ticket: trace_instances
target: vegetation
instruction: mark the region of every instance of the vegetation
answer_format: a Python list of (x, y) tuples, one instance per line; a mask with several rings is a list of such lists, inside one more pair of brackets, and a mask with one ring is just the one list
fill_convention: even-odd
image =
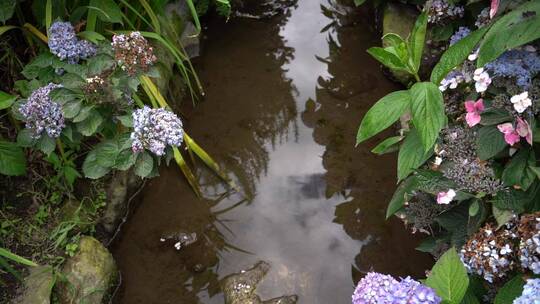
[[(540, 154), (536, 147), (538, 80), (540, 58), (537, 52), (540, 5), (537, 1), (492, 1), (488, 7), (479, 7), (477, 3), (467, 3), (462, 8), (460, 1), (434, 1), (427, 1), (408, 38), (391, 33), (384, 35), (385, 48), (374, 47), (367, 51), (387, 68), (412, 74), (416, 81), (408, 85), (408, 89), (391, 93), (379, 100), (365, 115), (358, 130), (357, 143), (362, 143), (401, 119), (400, 135), (388, 138), (377, 145), (372, 151), (381, 154), (398, 150), (397, 178), (400, 184), (388, 206), (387, 217), (396, 214), (415, 230), (430, 235), (418, 249), (438, 256), (442, 248), (458, 247), (461, 260), (442, 282), (447, 283), (443, 290), (428, 277), (426, 284), (436, 290), (443, 303), (478, 303), (484, 301), (499, 303), (525, 303), (527, 296), (522, 291), (526, 278), (540, 274), (538, 250), (534, 242), (540, 234), (538, 222), (540, 178), (537, 159)], [(427, 40), (448, 40), (448, 47), (424, 81), (419, 73)], [(537, 299), (539, 292), (535, 281), (528, 280), (526, 291)], [(467, 280), (479, 280), (483, 291), (467, 289)], [(458, 268), (469, 272), (469, 278), (455, 276)], [(478, 16), (473, 20), (462, 19), (464, 13)], [(438, 263), (447, 263), (448, 252), (440, 258)], [(492, 299), (494, 289), (499, 294)]]

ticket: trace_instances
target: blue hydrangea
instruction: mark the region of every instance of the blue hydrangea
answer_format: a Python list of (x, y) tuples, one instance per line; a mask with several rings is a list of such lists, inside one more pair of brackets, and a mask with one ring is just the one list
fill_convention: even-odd
[(457, 6), (451, 3), (447, 0), (433, 0), (430, 2), (428, 2), (428, 22), (432, 24), (441, 24), (453, 19), (461, 18), (464, 14), (464, 8), (461, 6)]
[(159, 156), (164, 155), (167, 146), (180, 146), (183, 141), (183, 126), (181, 120), (172, 112), (162, 109), (152, 109), (146, 106), (144, 108), (136, 110), (133, 114), (133, 125), (134, 129), (131, 134), (132, 144), (132, 149), (135, 153), (140, 152), (146, 149)]
[(64, 127), (65, 127), (64, 118), (61, 105), (51, 100), (49, 93), (54, 89), (62, 86), (51, 83), (50, 82), (47, 86), (41, 87), (32, 92), (27, 101), (20, 106), (19, 111), (22, 115), (24, 119), (26, 128), (30, 129), (34, 138), (40, 138), (44, 130), (50, 137), (55, 138), (59, 137)]
[(87, 41), (78, 39), (75, 33), (73, 26), (68, 22), (54, 22), (49, 29), (49, 36), (48, 45), (51, 52), (62, 60), (66, 60), (68, 63), (73, 64), (77, 63), (81, 59), (86, 59), (95, 55), (97, 50), (95, 45)]
[(485, 65), (486, 69), (495, 77), (503, 77), (515, 79), (518, 86), (526, 90), (530, 87), (532, 78), (540, 72), (540, 58), (535, 50), (531, 50), (527, 48), (507, 51), (494, 61)]
[(440, 304), (441, 298), (436, 295), (434, 290), (409, 277), (398, 281), (391, 276), (374, 272), (370, 272), (359, 282), (352, 297), (352, 304)]
[(531, 270), (535, 274), (540, 274), (540, 219), (538, 212), (537, 214), (523, 215), (520, 221), (519, 230), (520, 228), (521, 238), (518, 253), (522, 268)]
[(451, 36), (450, 41), (450, 45), (452, 45), (456, 43), (467, 36), (471, 33), (471, 30), (469, 28), (465, 27), (459, 27), (457, 31)]
[(528, 279), (525, 284), (522, 293), (518, 298), (514, 299), (513, 304), (540, 304), (540, 279)]

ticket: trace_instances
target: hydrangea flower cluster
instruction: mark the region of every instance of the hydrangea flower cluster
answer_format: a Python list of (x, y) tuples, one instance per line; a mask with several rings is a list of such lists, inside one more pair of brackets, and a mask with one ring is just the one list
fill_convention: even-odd
[(535, 274), (540, 274), (540, 212), (532, 214), (524, 215), (520, 218), (520, 223), (518, 227), (518, 231), (521, 238), (519, 246), (519, 253), (518, 253), (522, 268), (531, 270)]
[(450, 45), (453, 45), (470, 34), (471, 32), (471, 30), (469, 28), (465, 27), (459, 27), (457, 31), (451, 36), (449, 41)]
[(455, 19), (460, 18), (464, 16), (464, 8), (460, 6), (455, 6), (454, 4), (450, 4), (447, 0), (433, 0), (430, 5), (428, 11), (428, 22), (432, 24), (442, 24), (448, 21)]
[(524, 285), (522, 293), (518, 298), (514, 299), (513, 304), (536, 304), (540, 303), (540, 279), (527, 279), (526, 284)]
[(146, 107), (136, 110), (133, 114), (133, 124), (134, 130), (131, 134), (132, 144), (132, 149), (135, 153), (140, 152), (146, 149), (159, 156), (164, 155), (166, 146), (180, 146), (183, 141), (183, 126), (181, 121), (174, 113), (161, 108), (157, 109), (153, 109)]
[(483, 69), (485, 68), (479, 68), (474, 71), (474, 75), (473, 78), (475, 81), (475, 86), (476, 92), (481, 93), (486, 91), (490, 84), (491, 84), (492, 80), (488, 72)]
[(115, 56), (115, 59), (122, 69), (132, 76), (136, 74), (139, 71), (147, 71), (149, 68), (157, 59), (153, 52), (153, 49), (148, 42), (140, 33), (135, 31), (127, 35), (113, 35), (111, 44), (113, 48)]
[(480, 161), (476, 153), (476, 135), (475, 130), (458, 125), (444, 129), (442, 132), (442, 143), (437, 147), (436, 152), (441, 159), (450, 161), (442, 165), (440, 169), (444, 176), (452, 180), (459, 186), (458, 189), (462, 189), (472, 193), (477, 193), (482, 192), (490, 194), (494, 194), (504, 189), (504, 185), (496, 176), (494, 171), (489, 162)]
[(39, 88), (32, 92), (27, 101), (19, 107), (19, 111), (24, 118), (26, 128), (30, 129), (34, 138), (40, 138), (44, 130), (50, 137), (55, 138), (59, 137), (64, 127), (65, 127), (64, 118), (61, 105), (51, 100), (49, 93), (54, 89), (61, 87), (61, 85), (50, 83), (47, 85)]
[(412, 224), (412, 232), (415, 233), (418, 231), (431, 234), (431, 226), (434, 222), (436, 217), (446, 210), (450, 208), (449, 206), (445, 205), (436, 204), (431, 195), (422, 192), (418, 192), (406, 203), (406, 207), (404, 210), (404, 217), (406, 224)]
[(457, 86), (461, 83), (465, 82), (465, 75), (459, 70), (453, 70), (442, 80), (439, 86), (439, 90), (443, 92), (447, 90), (448, 88), (453, 89), (457, 88)]
[(470, 238), (460, 251), (461, 259), (469, 273), (477, 274), (492, 284), (494, 280), (505, 277), (507, 273), (514, 269), (516, 265), (515, 260), (516, 250), (514, 245), (514, 241), (517, 237), (516, 233), (514, 232), (515, 228), (513, 224), (509, 224), (503, 229), (497, 230), (489, 223)]
[(475, 26), (478, 28), (480, 28), (490, 23), (491, 20), (490, 15), (490, 9), (491, 8), (487, 7), (483, 9), (477, 17), (476, 21), (475, 22)]
[(79, 40), (76, 35), (73, 26), (68, 22), (54, 22), (49, 29), (49, 36), (48, 45), (51, 52), (62, 60), (66, 60), (68, 63), (73, 64), (77, 63), (81, 59), (86, 59), (95, 55), (97, 50), (95, 45), (85, 40)]
[(519, 49), (509, 50), (492, 62), (486, 64), (485, 68), (492, 73), (493, 77), (498, 77), (515, 79), (517, 85), (526, 90), (530, 88), (532, 78), (540, 72), (540, 57), (537, 53), (535, 48), (529, 46)]
[(369, 272), (358, 284), (352, 297), (352, 304), (404, 304), (440, 304), (441, 298), (437, 296), (434, 290), (416, 281), (409, 277), (398, 281), (391, 276), (373, 272)]

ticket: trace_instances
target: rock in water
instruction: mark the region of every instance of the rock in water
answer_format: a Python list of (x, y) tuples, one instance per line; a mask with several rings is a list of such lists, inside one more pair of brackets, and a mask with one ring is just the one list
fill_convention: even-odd
[(90, 304), (101, 304), (104, 297), (109, 288), (112, 284), (116, 274), (116, 265), (111, 254), (99, 241), (92, 237), (85, 236), (80, 239), (78, 252), (72, 257), (67, 260), (63, 267), (62, 271), (68, 282), (62, 283), (59, 289), (60, 304), (77, 304), (81, 303)]
[(295, 304), (299, 298), (296, 295), (280, 297), (265, 301), (261, 301), (260, 297), (254, 293), (258, 285), (270, 269), (270, 265), (266, 262), (260, 261), (250, 269), (226, 276), (222, 281), (222, 289), (225, 295), (225, 303), (228, 304)]
[(38, 266), (36, 267), (31, 267), (29, 275), (24, 279), (24, 288), (23, 293), (12, 302), (14, 304), (50, 304), (51, 291), (53, 286), (53, 276), (52, 267), (48, 266)]

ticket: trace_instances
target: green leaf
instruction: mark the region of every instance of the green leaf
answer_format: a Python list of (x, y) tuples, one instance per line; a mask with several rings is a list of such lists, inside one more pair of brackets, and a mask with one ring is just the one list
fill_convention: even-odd
[(354, 0), (355, 7), (356, 6), (360, 6), (364, 3), (365, 3), (366, 0)]
[(461, 302), (461, 304), (480, 304), (480, 303), (478, 299), (470, 289), (467, 289), (467, 290), (464, 297)]
[(422, 241), (415, 249), (421, 252), (430, 253), (436, 248), (437, 244), (437, 239), (436, 239), (433, 237), (428, 237)]
[(18, 132), (17, 137), (17, 145), (21, 147), (30, 147), (34, 145), (36, 141), (37, 140), (32, 137), (33, 133), (31, 130), (27, 129), (23, 129)]
[(492, 108), (485, 110), (481, 115), (481, 124), (487, 126), (494, 125), (510, 121), (513, 119), (509, 112), (503, 109), (497, 108)]
[(128, 169), (134, 165), (136, 161), (136, 154), (135, 154), (130, 150), (123, 150), (119, 155), (116, 161), (114, 168), (119, 170), (124, 171)]
[(56, 146), (55, 141), (55, 140), (47, 135), (48, 134), (43, 133), (36, 143), (36, 147), (48, 156), (49, 155), (54, 151)]
[(426, 285), (434, 289), (439, 296), (443, 299), (443, 303), (452, 304), (460, 304), (466, 293), (469, 283), (469, 279), (467, 275), (467, 272), (454, 247), (445, 253), (436, 263), (426, 281)]
[(16, 143), (10, 142), (0, 139), (0, 174), (13, 176), (24, 175), (26, 172), (26, 160), (25, 155), (23, 151)]
[(494, 304), (512, 304), (515, 298), (519, 297), (522, 293), (525, 282), (520, 275), (516, 275), (516, 276), (507, 282), (503, 287), (499, 289), (494, 301)]
[(73, 122), (80, 122), (86, 120), (93, 112), (97, 112), (94, 110), (94, 106), (93, 105), (91, 106), (86, 106), (82, 107), (76, 117), (74, 117)]
[(152, 157), (147, 151), (138, 154), (135, 165), (135, 169), (134, 171), (136, 175), (144, 178), (145, 177), (149, 176), (152, 172), (154, 166), (154, 162)]
[(477, 62), (477, 66), (481, 67), (497, 58), (506, 51), (517, 47), (540, 38), (540, 31), (537, 30), (540, 26), (540, 1), (529, 1), (509, 12), (494, 23), (486, 34), (480, 46)]
[(84, 121), (77, 123), (77, 128), (79, 132), (85, 136), (90, 136), (94, 134), (99, 128), (102, 124), (103, 120), (102, 116), (96, 111), (92, 111), (90, 115)]
[(94, 150), (96, 154), (96, 159), (98, 164), (103, 167), (111, 167), (115, 165), (117, 157), (119, 156), (120, 151), (117, 140), (107, 140), (99, 144), (98, 144)]
[(63, 107), (62, 107), (64, 115), (64, 117), (68, 119), (72, 119), (76, 117), (79, 113), (81, 109), (82, 105), (82, 104), (81, 100), (75, 100), (67, 102)]
[(496, 207), (496, 206), (492, 206), (492, 211), (493, 215), (496, 220), (497, 224), (497, 229), (501, 227), (508, 222), (515, 216), (514, 212), (513, 212), (509, 210), (502, 210)]
[(410, 37), (408, 43), (409, 52), (413, 63), (414, 71), (418, 73), (421, 62), (425, 39), (427, 26), (427, 15), (424, 11), (417, 19), (414, 26)]
[(6, 109), (11, 107), (17, 97), (9, 94), (2, 91), (0, 91), (0, 110)]
[(398, 144), (402, 139), (404, 137), (399, 136), (395, 136), (387, 138), (380, 143), (374, 148), (370, 151), (373, 153), (380, 155), (392, 152), (399, 150), (399, 146)]
[(414, 127), (408, 134), (400, 148), (398, 156), (398, 180), (402, 180), (423, 164), (426, 160), (430, 158), (433, 153), (433, 150), (425, 151), (422, 148), (422, 143), (419, 134)]
[(115, 64), (114, 60), (111, 56), (104, 54), (100, 54), (98, 55), (93, 57), (87, 60), (88, 66), (88, 74), (91, 75), (96, 75), (100, 74), (105, 71), (112, 68)]
[(464, 61), (473, 51), (480, 40), (488, 29), (488, 27), (483, 27), (471, 33), (467, 36), (448, 48), (443, 55), (432, 71), (430, 81), (436, 84), (440, 84), (447, 74)]
[(91, 4), (94, 5), (89, 7), (89, 9), (97, 11), (97, 17), (101, 20), (105, 22), (118, 23), (122, 23), (122, 12), (117, 4), (112, 0), (93, 0)]
[(440, 131), (446, 123), (446, 118), (444, 110), (443, 97), (441, 92), (436, 85), (430, 82), (420, 82), (413, 85), (410, 90), (412, 100), (411, 104), (412, 114), (412, 120), (415, 127), (418, 130), (424, 151), (429, 151), (433, 146), (438, 137)]
[(518, 186), (525, 191), (530, 187), (537, 177), (533, 170), (530, 168), (535, 165), (536, 161), (534, 153), (531, 149), (523, 148), (517, 152), (506, 166), (503, 172), (502, 177), (503, 182), (508, 186)]
[(491, 158), (497, 155), (507, 147), (507, 144), (504, 139), (504, 135), (500, 132), (496, 126), (486, 126), (479, 129), (478, 134), (476, 141), (476, 150), (478, 157), (482, 160), (486, 160)]
[[(101, 41), (107, 40), (104, 36), (99, 33), (92, 31), (82, 31), (77, 34), (78, 36), (95, 44), (97, 44)], [(94, 57), (90, 58), (91, 59)]]
[(416, 176), (411, 176), (404, 180), (398, 187), (394, 193), (391, 200), (388, 205), (386, 213), (386, 219), (390, 218), (394, 214), (398, 211), (403, 208), (406, 200), (406, 196), (413, 191), (416, 187)]
[(0, 22), (4, 23), (13, 16), (15, 9), (16, 4), (16, 0), (0, 0)]
[(476, 216), (479, 213), (480, 209), (480, 204), (478, 200), (474, 200), (469, 207), (469, 216), (472, 217)]
[(122, 125), (129, 128), (133, 127), (133, 118), (131, 114), (129, 114), (127, 115), (117, 116), (116, 118), (120, 121)]
[(97, 161), (97, 156), (94, 149), (87, 154), (87, 156), (83, 163), (82, 169), (85, 176), (86, 177), (92, 179), (97, 179), (102, 177), (106, 175), (110, 170), (110, 168), (107, 168), (99, 165)]
[(385, 49), (378, 47), (372, 47), (367, 50), (367, 52), (381, 63), (387, 67), (393, 70), (399, 70), (408, 71), (406, 63), (401, 60), (397, 55)]
[(410, 96), (408, 91), (403, 90), (390, 93), (382, 98), (373, 105), (363, 118), (357, 134), (357, 144), (358, 144), (368, 139), (387, 128), (397, 121), (404, 112), (408, 109), (410, 102)]
[(23, 265), (30, 266), (34, 267), (38, 265), (32, 261), (20, 256), (13, 253), (5, 249), (0, 247), (0, 257), (3, 257), (11, 260), (15, 262)]
[(507, 190), (501, 190), (492, 198), (491, 202), (493, 205), (501, 210), (512, 210), (517, 213), (521, 213), (525, 210), (526, 206), (534, 200), (536, 194), (533, 190), (537, 189), (530, 190), (526, 192), (520, 190), (511, 189)]

